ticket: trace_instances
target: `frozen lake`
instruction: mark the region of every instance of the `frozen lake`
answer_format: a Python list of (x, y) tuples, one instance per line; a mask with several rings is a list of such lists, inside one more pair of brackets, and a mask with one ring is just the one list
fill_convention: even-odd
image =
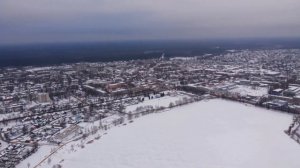
[[(285, 114), (234, 102), (217, 99), (214, 100), (204, 101), (176, 108), (164, 113), (155, 114), (139, 118), (132, 123), (126, 126), (118, 127), (109, 130), (108, 134), (97, 141), (76, 152), (65, 154), (59, 153), (55, 156), (60, 159), (65, 159), (62, 163), (63, 168), (97, 168), (101, 167), (108, 168), (281, 168), (285, 167), (292, 168), (300, 168), (300, 146), (286, 135), (282, 132), (288, 127), (292, 120), (292, 116)], [(41, 167), (49, 167), (45, 165)]]

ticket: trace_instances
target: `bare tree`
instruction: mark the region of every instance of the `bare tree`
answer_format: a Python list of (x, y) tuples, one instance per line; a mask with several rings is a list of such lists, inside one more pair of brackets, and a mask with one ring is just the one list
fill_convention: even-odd
[(48, 164), (52, 163), (51, 162), (51, 158), (49, 157), (47, 161)]

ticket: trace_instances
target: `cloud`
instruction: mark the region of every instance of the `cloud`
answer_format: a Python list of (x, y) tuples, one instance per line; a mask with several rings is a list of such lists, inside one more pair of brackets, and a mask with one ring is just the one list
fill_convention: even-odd
[(260, 37), (293, 36), (300, 36), (300, 24), (299, 20), (300, 12), (300, 1), (296, 0), (279, 0), (275, 2), (272, 0), (162, 0), (64, 0), (0, 0), (0, 43), (37, 42), (70, 41), (88, 41), (130, 39), (170, 39), (191, 38), (195, 39), (208, 38)]

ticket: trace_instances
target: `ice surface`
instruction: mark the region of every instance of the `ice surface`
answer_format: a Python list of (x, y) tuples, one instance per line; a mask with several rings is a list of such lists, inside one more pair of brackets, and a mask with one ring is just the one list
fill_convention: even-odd
[[(108, 133), (99, 140), (91, 144), (86, 145), (84, 149), (80, 149), (76, 152), (71, 152), (60, 151), (52, 158), (53, 162), (63, 160), (62, 164), (64, 168), (98, 168), (102, 167), (107, 168), (215, 168), (299, 168), (300, 164), (300, 146), (283, 133), (284, 129), (291, 123), (292, 116), (287, 114), (243, 104), (217, 99), (190, 104), (173, 109), (167, 112), (145, 116), (137, 119), (133, 123), (111, 129)], [(44, 164), (40, 167), (51, 168), (52, 164)]]

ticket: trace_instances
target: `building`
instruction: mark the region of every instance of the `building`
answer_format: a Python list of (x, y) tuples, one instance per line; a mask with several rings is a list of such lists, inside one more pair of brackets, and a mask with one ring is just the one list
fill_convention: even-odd
[(38, 93), (37, 96), (37, 101), (41, 103), (46, 103), (51, 101), (51, 100), (48, 93)]

